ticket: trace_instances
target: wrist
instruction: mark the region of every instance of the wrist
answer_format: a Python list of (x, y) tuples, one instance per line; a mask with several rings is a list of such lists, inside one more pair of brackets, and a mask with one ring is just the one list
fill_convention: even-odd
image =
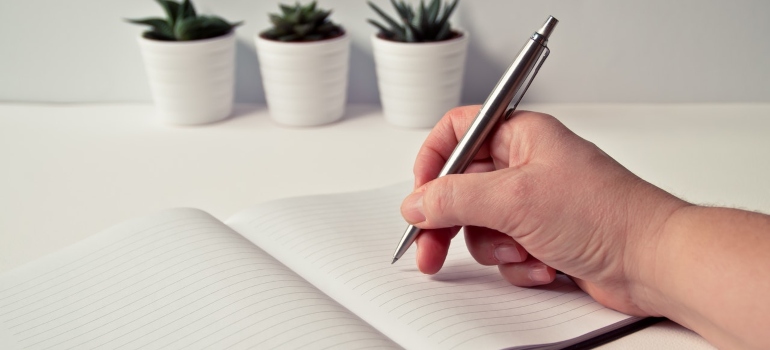
[(665, 243), (666, 233), (671, 224), (681, 212), (694, 205), (684, 201), (644, 181), (640, 181), (636, 188), (628, 198), (632, 201), (639, 201), (629, 207), (628, 217), (634, 220), (628, 224), (626, 247), (624, 258), (624, 268), (629, 294), (634, 304), (641, 310), (652, 316), (660, 316), (664, 314), (660, 311), (666, 309), (666, 298), (660, 285), (659, 270), (666, 268), (665, 258), (671, 254), (667, 251), (671, 246)]

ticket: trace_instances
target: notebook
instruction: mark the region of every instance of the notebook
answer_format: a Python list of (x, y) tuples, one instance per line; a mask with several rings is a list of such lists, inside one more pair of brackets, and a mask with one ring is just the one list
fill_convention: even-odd
[(404, 183), (368, 191), (292, 198), (267, 202), (248, 208), (222, 222), (199, 209), (173, 209), (121, 223), (61, 251), (0, 275), (0, 349), (225, 349), (302, 348), (325, 349), (440, 349), (563, 348), (619, 331), (641, 320), (603, 307), (563, 275), (546, 287), (520, 288), (503, 281), (496, 268), (477, 264), (470, 256), (461, 238), (454, 240), (444, 267), (437, 275), (425, 276), (414, 267), (414, 247), (396, 265), (391, 265), (392, 252), (406, 225), (399, 213), (400, 202), (412, 188)]

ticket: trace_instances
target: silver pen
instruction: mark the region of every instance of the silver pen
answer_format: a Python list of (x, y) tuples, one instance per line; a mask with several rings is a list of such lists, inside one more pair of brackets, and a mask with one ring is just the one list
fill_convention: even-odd
[[(533, 34), (524, 46), (518, 56), (504, 74), (482, 106), (473, 122), (448, 159), (438, 176), (463, 173), (470, 164), (485, 140), (503, 115), (508, 119), (518, 104), (550, 52), (546, 42), (559, 21), (550, 15), (542, 27)], [(392, 263), (396, 262), (408, 249), (419, 234), (420, 229), (410, 224), (405, 231), (394, 253)], [(513, 107), (507, 108), (523, 85), (524, 87)], [(531, 77), (525, 85), (525, 81), (531, 72)]]

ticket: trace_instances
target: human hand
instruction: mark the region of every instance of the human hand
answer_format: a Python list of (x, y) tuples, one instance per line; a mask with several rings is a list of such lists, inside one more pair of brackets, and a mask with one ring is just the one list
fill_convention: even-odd
[(436, 273), (443, 265), (451, 239), (463, 226), (468, 249), (478, 262), (485, 265), (497, 265), (501, 274), (511, 283), (520, 286), (534, 286), (553, 282), (556, 268), (568, 275), (584, 290), (602, 304), (629, 314), (648, 315), (657, 313), (643, 304), (644, 287), (638, 284), (640, 269), (654, 265), (654, 253), (660, 230), (671, 213), (688, 204), (637, 177), (591, 143), (579, 137), (550, 115), (530, 112), (516, 112), (510, 120), (501, 124), (483, 145), (465, 174), (435, 177), (478, 112), (478, 105), (453, 109), (434, 128), (419, 151), (414, 168), (416, 190), (404, 200), (401, 210), (405, 220), (423, 229), (417, 240), (417, 265), (423, 273)]

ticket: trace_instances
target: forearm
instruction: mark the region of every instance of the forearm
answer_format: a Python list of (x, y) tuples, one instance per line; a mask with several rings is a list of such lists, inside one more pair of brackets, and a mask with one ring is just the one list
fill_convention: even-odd
[(644, 290), (643, 295), (648, 308), (694, 330), (720, 348), (770, 348), (770, 234), (770, 216), (734, 209), (687, 206), (672, 214), (660, 231), (655, 251), (640, 274)]

